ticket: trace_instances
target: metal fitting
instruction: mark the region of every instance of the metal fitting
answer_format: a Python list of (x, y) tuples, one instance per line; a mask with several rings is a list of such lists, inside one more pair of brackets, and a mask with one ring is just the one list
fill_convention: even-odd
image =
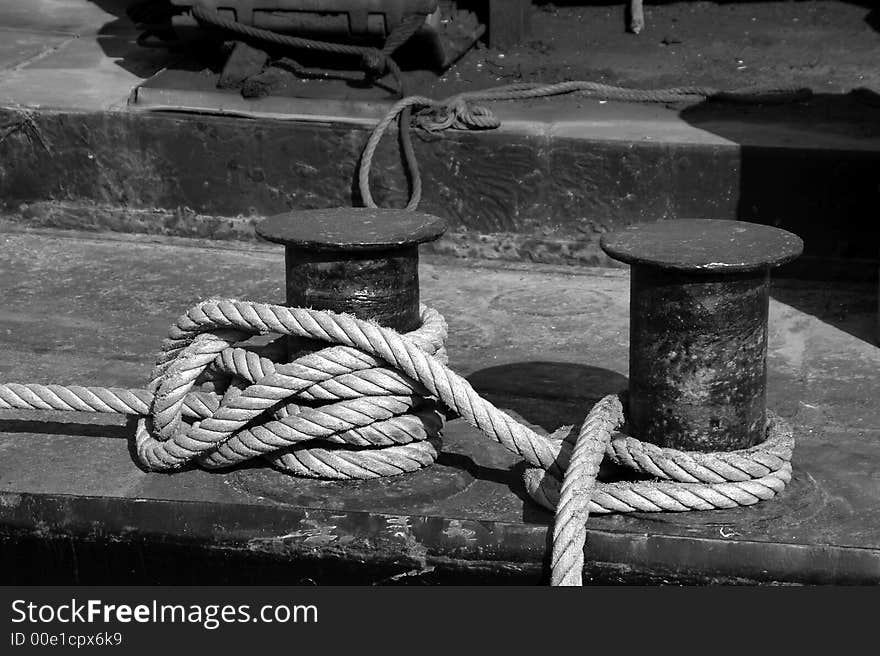
[[(286, 304), (292, 307), (304, 307), (350, 314), (402, 332), (412, 331), (420, 325), (419, 264), (418, 244), (437, 239), (446, 230), (445, 220), (427, 214), (403, 210), (370, 208), (335, 208), (289, 212), (271, 217), (256, 225), (257, 234), (270, 241), (284, 244), (286, 264)], [(291, 357), (315, 347), (297, 339), (290, 339)]]
[(631, 265), (629, 396), (628, 418), (633, 436), (660, 445), (686, 450), (707, 451), (744, 449), (764, 440), (766, 416), (766, 364), (770, 269), (797, 258), (803, 250), (803, 243), (797, 235), (773, 227), (737, 221), (688, 219), (635, 225), (616, 233), (603, 236), (600, 247), (613, 258)]

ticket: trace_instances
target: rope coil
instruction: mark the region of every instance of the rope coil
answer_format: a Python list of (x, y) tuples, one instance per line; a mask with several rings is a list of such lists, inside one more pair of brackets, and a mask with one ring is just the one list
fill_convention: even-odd
[[(534, 501), (555, 512), (551, 584), (580, 585), (582, 573), (587, 519), (590, 513), (708, 510), (750, 505), (773, 497), (791, 480), (792, 430), (777, 416), (769, 415), (766, 441), (750, 449), (720, 453), (689, 453), (644, 443), (621, 432), (625, 427), (624, 402), (618, 394), (605, 397), (592, 408), (576, 436), (563, 428), (546, 437), (523, 425), (481, 397), (466, 380), (446, 367), (446, 322), (437, 311), (421, 306), (422, 327), (406, 335), (345, 314), (228, 299), (210, 299), (193, 306), (174, 323), (159, 353), (148, 390), (31, 384), (0, 384), (0, 408), (122, 413), (139, 416), (134, 442), (140, 463), (152, 470), (173, 470), (191, 463), (210, 469), (225, 468), (259, 456), (292, 475), (340, 480), (373, 478), (413, 471), (431, 464), (439, 454), (443, 406), (526, 461), (525, 488)], [(260, 349), (242, 343), (253, 336), (275, 334), (319, 340), (331, 345), (284, 364), (276, 344)], [(603, 458), (656, 479), (651, 481), (600, 483), (595, 478)], [(213, 387), (215, 391), (197, 389), (198, 385)]]

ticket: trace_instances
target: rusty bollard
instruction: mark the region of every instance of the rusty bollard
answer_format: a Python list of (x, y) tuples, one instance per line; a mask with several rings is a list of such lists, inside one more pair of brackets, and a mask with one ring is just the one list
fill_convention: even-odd
[(798, 257), (804, 245), (797, 235), (773, 227), (737, 221), (685, 219), (638, 225), (602, 237), (601, 247), (611, 257), (631, 265), (629, 396), (628, 418), (633, 436), (660, 445), (686, 450), (707, 451), (744, 449), (764, 440), (766, 405), (766, 364), (770, 269)]
[[(304, 307), (350, 314), (362, 319), (374, 320), (381, 325), (402, 332), (411, 331), (420, 325), (419, 303), (418, 244), (439, 238), (445, 230), (445, 220), (427, 214), (396, 209), (334, 208), (328, 209), (294, 211), (270, 217), (257, 225), (257, 234), (270, 241), (284, 244), (286, 265), (286, 304), (292, 307)], [(310, 340), (291, 338), (288, 342), (290, 358), (325, 345)]]

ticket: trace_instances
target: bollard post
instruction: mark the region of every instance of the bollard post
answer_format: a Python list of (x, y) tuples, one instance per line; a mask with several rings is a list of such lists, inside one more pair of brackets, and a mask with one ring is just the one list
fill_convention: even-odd
[(766, 415), (766, 364), (770, 269), (798, 257), (804, 245), (797, 235), (773, 227), (737, 221), (685, 219), (638, 225), (602, 237), (601, 246), (610, 257), (631, 265), (629, 397), (628, 417), (633, 436), (656, 444), (684, 450), (707, 451), (744, 449), (764, 440)]
[[(334, 208), (288, 212), (268, 218), (256, 226), (259, 237), (285, 245), (286, 277), (286, 304), (292, 307), (304, 307), (350, 314), (362, 319), (372, 320), (401, 332), (411, 331), (420, 325), (419, 301), (418, 244), (436, 239), (445, 231), (445, 220), (427, 214), (403, 210), (370, 208)], [(290, 338), (288, 345), (290, 357), (316, 348), (312, 340)]]

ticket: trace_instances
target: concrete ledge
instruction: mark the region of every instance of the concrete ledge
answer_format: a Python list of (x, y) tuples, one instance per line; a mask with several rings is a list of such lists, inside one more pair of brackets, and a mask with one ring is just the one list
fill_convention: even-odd
[[(607, 263), (597, 246), (600, 234), (631, 223), (678, 217), (733, 218), (769, 223), (795, 232), (805, 239), (807, 256), (829, 259), (877, 261), (880, 229), (874, 219), (880, 200), (876, 179), (880, 151), (862, 147), (845, 150), (601, 139), (503, 130), (484, 133), (447, 133), (431, 140), (415, 139), (425, 187), (422, 209), (448, 218), (452, 228), (446, 251), (475, 256), (596, 265)], [(351, 205), (359, 201), (355, 189), (356, 166), (367, 135), (365, 126), (151, 112), (72, 112), (3, 110), (0, 122), (15, 127), (0, 144), (0, 195), (7, 220), (38, 226), (140, 231), (201, 237), (238, 238), (249, 235), (251, 221), (288, 209)], [(388, 139), (377, 149), (373, 193), (381, 205), (404, 205), (408, 185), (394, 139)]]
[[(429, 516), (406, 516), (353, 511), (192, 502), (0, 493), (0, 553), (17, 567), (0, 577), (4, 585), (38, 584), (293, 585), (311, 584), (332, 585), (442, 584), (447, 585), (547, 585), (547, 527)], [(691, 539), (671, 536), (642, 535), (593, 530), (587, 534), (591, 552), (583, 573), (586, 585), (826, 584), (851, 585), (876, 583), (880, 565), (876, 551), (828, 547), (814, 548), (753, 542)]]

